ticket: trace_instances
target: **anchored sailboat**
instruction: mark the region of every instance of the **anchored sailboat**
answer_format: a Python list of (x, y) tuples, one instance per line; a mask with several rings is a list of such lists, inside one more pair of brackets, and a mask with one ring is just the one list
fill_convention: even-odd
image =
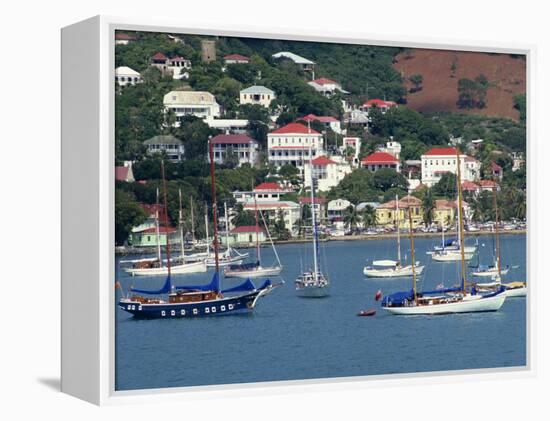
[[(212, 144), (209, 144), (211, 168), (214, 226), (215, 273), (210, 283), (203, 285), (172, 286), (171, 279), (170, 244), (167, 244), (167, 277), (163, 287), (157, 290), (144, 290), (132, 288), (133, 295), (120, 300), (118, 305), (121, 309), (130, 313), (137, 318), (179, 318), (229, 314), (252, 311), (260, 297), (266, 295), (281, 284), (273, 284), (268, 278), (261, 286), (256, 287), (249, 278), (243, 283), (232, 288), (222, 289), (220, 283), (218, 243), (214, 164)], [(164, 176), (164, 165), (162, 165), (165, 209), (167, 208), (166, 187)], [(158, 295), (164, 295), (168, 298), (157, 298)]]
[(265, 229), (277, 260), (277, 264), (269, 267), (262, 266), (261, 261), (261, 250), (259, 240), (259, 225), (257, 203), (255, 197), (255, 210), (256, 232), (256, 262), (229, 266), (225, 271), (225, 277), (250, 278), (279, 275), (282, 270), (282, 266), (278, 255), (274, 245), (267, 225), (264, 216), (260, 212)]
[(315, 202), (315, 190), (313, 173), (312, 154), (311, 147), (309, 151), (310, 159), (311, 205), (312, 224), (313, 234), (312, 244), (313, 246), (313, 258), (314, 266), (313, 271), (307, 271), (301, 274), (295, 281), (295, 285), (298, 296), (310, 298), (321, 298), (329, 295), (329, 280), (321, 271), (319, 267), (320, 261), (318, 231), (316, 217), (316, 213), (313, 205)]
[[(400, 315), (422, 315), (456, 313), (477, 312), (495, 311), (500, 309), (506, 298), (506, 294), (503, 287), (486, 293), (477, 290), (475, 284), (468, 289), (464, 254), (464, 235), (460, 236), (461, 270), (461, 287), (429, 291), (417, 292), (416, 277), (416, 272), (413, 265), (413, 279), (412, 290), (394, 293), (383, 298), (382, 303), (383, 308), (393, 314)], [(463, 220), (462, 197), (462, 189), (459, 181), (458, 186), (459, 229), (462, 234), (464, 227)], [(411, 260), (414, 261), (414, 236), (412, 230), (412, 216), (409, 208), (409, 219), (410, 225), (409, 234), (411, 245)], [(457, 148), (457, 179), (461, 180), (460, 167), (460, 156)]]
[[(401, 259), (400, 228), (400, 219), (399, 200), (397, 194), (395, 199), (396, 205), (395, 221), (397, 234), (397, 260), (374, 260), (371, 266), (364, 267), (363, 272), (365, 276), (370, 277), (382, 278), (405, 277), (413, 275), (412, 264), (408, 265), (402, 266)], [(414, 264), (416, 268), (416, 272), (418, 275), (422, 273), (424, 266), (420, 266), (420, 262), (416, 261)]]

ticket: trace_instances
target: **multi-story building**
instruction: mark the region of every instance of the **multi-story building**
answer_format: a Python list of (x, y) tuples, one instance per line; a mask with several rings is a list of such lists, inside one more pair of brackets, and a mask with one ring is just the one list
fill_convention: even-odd
[(214, 161), (218, 164), (226, 163), (229, 154), (233, 153), (235, 158), (238, 162), (238, 166), (245, 164), (249, 164), (253, 167), (258, 162), (259, 146), (259, 142), (244, 134), (222, 134), (209, 139), (213, 146)]
[(182, 118), (188, 115), (193, 115), (202, 118), (208, 118), (219, 117), (220, 113), (220, 107), (215, 98), (211, 93), (203, 91), (171, 91), (164, 96), (163, 105), (164, 103), (165, 111), (170, 111), (174, 113), (176, 120), (173, 125), (179, 128)]
[(393, 169), (398, 172), (400, 172), (400, 161), (394, 156), (386, 152), (374, 152), (361, 160), (361, 167), (365, 168), (371, 171), (376, 171), (383, 168)]
[(269, 163), (277, 167), (285, 165), (292, 165), (303, 171), (304, 163), (311, 159), (324, 154), (323, 141), (322, 135), (316, 131), (299, 123), (290, 123), (269, 133), (268, 136), (268, 159)]
[(244, 89), (240, 91), (240, 104), (242, 105), (247, 104), (260, 105), (267, 108), (270, 106), (272, 100), (276, 98), (275, 92), (263, 86), (251, 86), (251, 87)]
[(313, 171), (313, 176), (316, 188), (319, 191), (327, 191), (336, 186), (342, 181), (344, 177), (352, 171), (350, 164), (342, 160), (334, 160), (325, 156), (319, 156), (311, 161), (311, 165), (305, 165), (304, 170), (304, 186), (309, 188), (311, 185), (311, 171)]
[(340, 134), (342, 133), (341, 124), (339, 120), (332, 116), (317, 116), (313, 114), (310, 114), (298, 119), (306, 122), (310, 122), (317, 121), (321, 123), (328, 129), (330, 129), (336, 133)]
[(120, 86), (134, 85), (142, 81), (140, 73), (126, 66), (120, 66), (115, 69), (115, 82)]
[(309, 207), (313, 202), (313, 209), (315, 213), (316, 219), (321, 225), (326, 219), (327, 199), (320, 197), (315, 197), (313, 201), (309, 195), (308, 197), (300, 197), (299, 202), (300, 206), (308, 205)]
[(392, 139), (392, 140), (388, 141), (384, 147), (379, 147), (378, 150), (380, 152), (384, 152), (388, 153), (392, 155), (397, 159), (399, 160), (401, 151), (402, 148), (400, 143)]
[(255, 187), (252, 191), (237, 191), (233, 192), (233, 197), (237, 203), (248, 203), (261, 202), (267, 201), (268, 202), (279, 201), (284, 194), (294, 191), (290, 188), (281, 187), (278, 183), (270, 182), (264, 182)]
[(339, 198), (328, 202), (327, 207), (327, 216), (329, 223), (342, 222), (346, 211), (350, 206), (354, 206), (349, 200)]
[(183, 57), (178, 56), (172, 57), (168, 57), (162, 53), (158, 52), (151, 58), (150, 65), (156, 68), (164, 75), (172, 75), (173, 79), (177, 79), (188, 78), (188, 70), (191, 69), (192, 65), (191, 61)]
[(383, 114), (384, 114), (391, 109), (397, 107), (397, 103), (393, 101), (388, 101), (380, 99), (372, 99), (365, 102), (360, 108), (360, 110), (366, 112), (368, 116), (368, 114), (372, 109), (377, 109)]
[(185, 149), (182, 141), (178, 139), (171, 135), (157, 135), (143, 142), (146, 147), (147, 145), (147, 150), (148, 154), (154, 154), (165, 153), (171, 162), (181, 162), (184, 158)]
[[(431, 149), (421, 156), (421, 163), (422, 183), (430, 188), (441, 179), (442, 175), (449, 172), (455, 174), (457, 174), (456, 149), (452, 147), (441, 148), (441, 147)], [(461, 182), (468, 181), (474, 182), (479, 179), (481, 166), (478, 160), (464, 154), (460, 154)]]
[(376, 208), (376, 220), (378, 225), (382, 226), (393, 227), (398, 220), (400, 228), (409, 228), (409, 209), (411, 213), (412, 227), (414, 228), (423, 223), (423, 219), (422, 204), (421, 200), (413, 196), (405, 196), (398, 201), (398, 207), (395, 199), (380, 205)]
[(268, 220), (273, 221), (277, 220), (281, 214), (285, 224), (285, 228), (289, 230), (292, 234), (297, 222), (300, 218), (300, 206), (298, 203), (291, 201), (269, 200), (259, 200), (255, 203), (249, 201), (243, 205), (243, 209), (249, 211), (254, 212), (256, 208), (264, 214)]

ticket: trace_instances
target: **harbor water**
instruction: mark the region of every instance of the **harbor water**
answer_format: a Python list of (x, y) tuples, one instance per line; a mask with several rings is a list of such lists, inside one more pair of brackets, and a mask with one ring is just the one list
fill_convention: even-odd
[[(125, 390), (353, 376), (524, 366), (526, 362), (526, 298), (508, 298), (498, 312), (431, 316), (395, 316), (385, 312), (373, 298), (378, 290), (386, 294), (411, 288), (411, 278), (378, 279), (364, 278), (362, 271), (367, 262), (396, 257), (395, 239), (380, 239), (371, 241), (331, 241), (321, 245), (322, 267), (332, 283), (330, 297), (318, 299), (298, 298), (295, 293), (294, 280), (301, 272), (312, 266), (310, 245), (290, 244), (277, 247), (284, 269), (281, 275), (286, 284), (259, 300), (253, 313), (189, 319), (138, 320), (116, 307), (115, 390)], [(460, 263), (435, 263), (427, 253), (440, 239), (418, 237), (415, 241), (415, 258), (426, 266), (419, 280), (419, 289), (434, 289), (441, 284), (448, 288), (460, 280)], [(502, 264), (513, 268), (503, 278), (504, 282), (526, 280), (526, 235), (501, 235)], [(117, 291), (117, 299), (132, 286), (148, 289), (158, 288), (165, 282), (165, 277), (132, 277), (118, 268), (117, 278), (123, 289)], [(484, 235), (477, 237), (481, 264), (493, 264), (493, 237)], [(209, 273), (178, 276), (173, 279), (175, 285), (207, 283), (213, 274)], [(266, 247), (261, 249), (263, 265), (275, 262), (271, 248)], [(402, 260), (410, 259), (409, 240), (402, 238)], [(357, 312), (372, 308), (377, 310), (375, 317), (357, 317)], [(223, 280), (223, 288), (241, 283), (239, 279)], [(467, 244), (474, 244), (474, 237), (468, 237)], [(477, 265), (475, 256), (467, 265)], [(489, 278), (478, 278), (478, 282), (487, 282)]]

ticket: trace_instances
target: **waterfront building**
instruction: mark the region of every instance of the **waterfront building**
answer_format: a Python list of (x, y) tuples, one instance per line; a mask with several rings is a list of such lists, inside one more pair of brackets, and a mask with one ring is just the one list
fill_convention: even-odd
[[(429, 187), (437, 183), (445, 173), (450, 172), (456, 175), (456, 149), (452, 147), (437, 147), (431, 149), (421, 156), (421, 161), (422, 183)], [(474, 158), (462, 153), (460, 154), (461, 172), (461, 182), (468, 181), (476, 182), (479, 179), (481, 163)]]
[(244, 164), (256, 165), (258, 161), (259, 149), (259, 142), (244, 134), (222, 134), (214, 137), (210, 140), (213, 145), (213, 149), (214, 161), (218, 164), (223, 164), (227, 162), (228, 154), (232, 153), (240, 166)]
[(231, 54), (224, 56), (224, 62), (226, 65), (233, 64), (247, 64), (250, 62), (250, 58), (246, 56), (238, 54)]
[[(157, 247), (157, 237), (156, 226), (140, 230), (139, 229), (133, 230), (128, 239), (129, 244), (136, 247)], [(179, 243), (179, 231), (173, 227), (159, 226), (159, 242), (161, 246), (166, 246), (168, 238), (171, 244)]]
[[(413, 229), (423, 223), (423, 213), (421, 200), (413, 196), (405, 196), (399, 200), (398, 206), (397, 205), (395, 199), (379, 205), (376, 209), (377, 224), (381, 226), (394, 227), (396, 222), (396, 218), (398, 218), (400, 228), (407, 229), (409, 228), (409, 208), (411, 212), (412, 222)], [(397, 206), (399, 210), (397, 213)]]
[(322, 134), (299, 123), (290, 123), (269, 133), (268, 136), (268, 163), (278, 168), (284, 165), (292, 165), (303, 171), (305, 163), (309, 162), (310, 158), (310, 151), (313, 158), (324, 154), (323, 139)]
[(240, 104), (243, 105), (245, 104), (260, 105), (268, 109), (272, 101), (276, 98), (275, 92), (270, 89), (263, 86), (251, 86), (251, 87), (244, 89), (240, 91)]
[(179, 127), (181, 123), (182, 118), (188, 115), (193, 115), (204, 119), (218, 117), (220, 116), (220, 107), (215, 98), (211, 93), (203, 91), (171, 91), (164, 96), (163, 102), (166, 112), (173, 112), (176, 118), (174, 123), (174, 127)]
[(397, 158), (390, 154), (386, 152), (374, 152), (361, 160), (361, 167), (369, 170), (373, 172), (383, 168), (392, 169), (400, 173), (400, 162)]
[(254, 212), (257, 206), (258, 211), (262, 211), (267, 220), (273, 221), (277, 220), (280, 214), (282, 214), (286, 229), (288, 229), (292, 234), (297, 222), (300, 218), (300, 205), (297, 203), (292, 201), (272, 200), (264, 199), (255, 203), (252, 201), (247, 202), (243, 205), (243, 209), (252, 212)]
[(142, 81), (140, 73), (126, 66), (120, 66), (115, 69), (115, 82), (120, 86), (134, 85)]
[(351, 202), (345, 199), (340, 198), (333, 200), (329, 201), (327, 207), (327, 218), (329, 223), (342, 222), (346, 211), (350, 206), (355, 206)]
[[(315, 212), (316, 220), (321, 223), (327, 219), (327, 199), (320, 197), (315, 197), (313, 201), (313, 209)], [(299, 202), (300, 206), (309, 205), (311, 210), (312, 198), (309, 196), (305, 197), (300, 197)]]
[(171, 162), (181, 162), (184, 158), (185, 149), (182, 141), (179, 139), (171, 135), (158, 135), (144, 141), (144, 144), (147, 148), (147, 153), (151, 155), (155, 154), (164, 153)]
[(436, 199), (435, 202), (435, 206), (433, 212), (433, 222), (442, 227), (449, 227), (454, 225), (457, 214), (457, 206), (456, 201), (449, 200), (443, 199)]
[(230, 237), (232, 237), (232, 244), (242, 246), (253, 246), (256, 242), (256, 237), (258, 237), (258, 241), (261, 243), (267, 240), (267, 237), (264, 229), (258, 226), (253, 225), (251, 226), (241, 226), (233, 228), (230, 232)]
[[(319, 156), (311, 161), (311, 165), (306, 165), (304, 168), (304, 187), (309, 188), (311, 187), (311, 176), (315, 179), (316, 189), (318, 191), (327, 191), (336, 186), (342, 181), (347, 174), (351, 173), (352, 169), (349, 163), (348, 163), (343, 160), (336, 161), (326, 156)], [(313, 168), (313, 175), (310, 174)]]

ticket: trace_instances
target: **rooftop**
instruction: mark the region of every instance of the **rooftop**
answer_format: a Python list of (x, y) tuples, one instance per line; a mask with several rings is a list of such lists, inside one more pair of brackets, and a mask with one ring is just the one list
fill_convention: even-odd
[(211, 141), (214, 144), (240, 144), (259, 143), (247, 135), (241, 134), (221, 134), (212, 138)]
[(272, 55), (273, 58), (285, 58), (289, 59), (295, 63), (298, 64), (306, 64), (311, 65), (315, 64), (314, 62), (298, 55), (291, 52), (289, 52), (284, 51)]
[(238, 226), (240, 227), (236, 227), (231, 230), (230, 229), (230, 233), (263, 233), (264, 231), (263, 229), (257, 226)]
[(320, 133), (302, 124), (298, 123), (290, 123), (273, 131), (269, 134), (311, 134), (320, 135)]
[(134, 40), (134, 37), (131, 35), (124, 33), (117, 32), (115, 35), (115, 40), (125, 40), (129, 41)]
[(452, 147), (437, 147), (431, 149), (422, 155), (425, 156), (456, 156), (457, 152), (457, 149)]
[(264, 86), (251, 86), (251, 87), (241, 90), (240, 93), (244, 93), (257, 94), (255, 93), (264, 94), (268, 94), (273, 95), (274, 91)]
[(127, 75), (134, 76), (140, 76), (140, 73), (134, 70), (129, 67), (125, 66), (120, 66), (115, 69), (115, 75), (120, 75), (129, 76)]
[(380, 99), (373, 99), (366, 101), (363, 105), (363, 107), (368, 107), (366, 108), (373, 107), (385, 108), (390, 107), (397, 106), (397, 103), (393, 101), (388, 101)]
[(384, 152), (375, 152), (362, 159), (362, 163), (367, 165), (372, 164), (395, 164), (399, 163), (398, 159), (397, 159), (392, 155), (388, 153)]
[(158, 135), (144, 141), (145, 146), (146, 145), (182, 145), (183, 143), (181, 140), (171, 135)]
[(319, 85), (338, 84), (339, 83), (335, 81), (327, 78), (322, 77), (311, 81), (314, 83), (315, 83)]
[(246, 56), (238, 54), (230, 54), (225, 56), (224, 55), (224, 60), (233, 60), (246, 61), (250, 61), (250, 58)]
[(317, 116), (313, 114), (309, 114), (299, 119), (301, 120), (308, 121), (319, 121), (323, 123), (338, 122), (339, 120), (332, 116)]
[(254, 191), (262, 190), (277, 191), (283, 191), (283, 189), (277, 183), (273, 182), (265, 182), (260, 184), (254, 188)]
[(324, 166), (332, 164), (336, 164), (336, 162), (325, 156), (319, 156), (311, 161), (312, 164), (318, 166)]
[(164, 61), (168, 59), (168, 57), (162, 53), (160, 52), (158, 52), (152, 56), (152, 60), (157, 61)]
[(164, 97), (163, 101), (164, 105), (179, 104), (189, 104), (193, 105), (197, 104), (204, 105), (210, 105), (217, 104), (214, 95), (208, 92), (204, 91), (169, 91)]

